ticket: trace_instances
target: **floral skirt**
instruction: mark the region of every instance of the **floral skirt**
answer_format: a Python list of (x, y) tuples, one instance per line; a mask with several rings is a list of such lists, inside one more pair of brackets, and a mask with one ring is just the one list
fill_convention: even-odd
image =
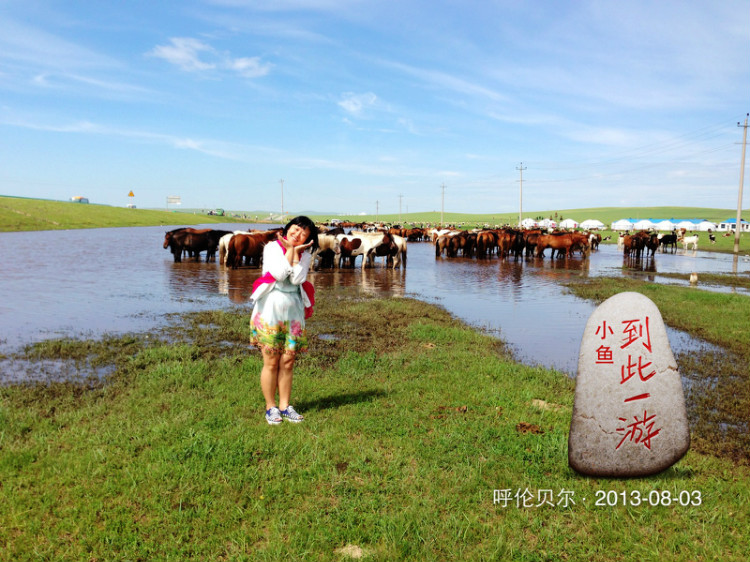
[(283, 290), (276, 288), (263, 297), (256, 303), (251, 319), (251, 325), (252, 331), (251, 342), (265, 351), (279, 354), (286, 353), (293, 354), (307, 350), (308, 340), (305, 329), (304, 308), (298, 286), (293, 291)]

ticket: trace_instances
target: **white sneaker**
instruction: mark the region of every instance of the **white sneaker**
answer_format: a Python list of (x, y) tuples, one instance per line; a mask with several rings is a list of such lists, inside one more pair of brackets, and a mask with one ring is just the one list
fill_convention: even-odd
[(277, 425), (282, 423), (282, 419), (280, 410), (276, 407), (271, 407), (273, 408), (268, 409), (265, 414), (265, 418), (268, 424), (273, 425)]
[(280, 412), (281, 417), (289, 422), (298, 423), (303, 421), (304, 417), (298, 413), (296, 411), (290, 404), (285, 410)]

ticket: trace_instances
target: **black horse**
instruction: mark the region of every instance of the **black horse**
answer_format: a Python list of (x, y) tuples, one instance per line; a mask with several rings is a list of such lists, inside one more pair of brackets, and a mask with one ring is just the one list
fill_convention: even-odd
[(676, 250), (677, 238), (678, 238), (677, 234), (674, 233), (666, 235), (663, 235), (660, 240), (660, 244), (663, 252), (665, 248), (671, 246), (674, 253)]

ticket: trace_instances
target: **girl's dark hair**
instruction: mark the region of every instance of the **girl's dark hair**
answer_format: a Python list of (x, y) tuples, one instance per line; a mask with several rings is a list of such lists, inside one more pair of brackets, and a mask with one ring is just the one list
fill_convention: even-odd
[(292, 225), (296, 225), (302, 228), (307, 228), (310, 234), (306, 242), (312, 241), (313, 243), (310, 249), (311, 251), (315, 251), (319, 246), (318, 233), (318, 229), (311, 219), (306, 216), (297, 216), (289, 221), (283, 229), (282, 235), (285, 236)]

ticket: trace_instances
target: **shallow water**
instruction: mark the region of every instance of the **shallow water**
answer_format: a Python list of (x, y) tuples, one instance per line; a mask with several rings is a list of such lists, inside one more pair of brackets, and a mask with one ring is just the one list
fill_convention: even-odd
[[(4, 262), (0, 274), (0, 349), (6, 353), (25, 344), (61, 336), (88, 337), (148, 330), (165, 323), (164, 314), (216, 308), (245, 307), (260, 270), (252, 268), (227, 269), (215, 263), (188, 261), (174, 264), (170, 253), (162, 247), (164, 231), (175, 227), (142, 227), (17, 233), (0, 233), (0, 250)], [(603, 246), (588, 259), (507, 261), (497, 259), (435, 258), (432, 244), (414, 242), (408, 246), (408, 267), (404, 270), (387, 270), (379, 262), (376, 268), (314, 272), (310, 279), (318, 286), (350, 285), (374, 294), (411, 296), (437, 303), (469, 323), (499, 335), (521, 360), (574, 374), (583, 328), (595, 305), (569, 294), (560, 284), (574, 277), (632, 275), (659, 282), (686, 284), (689, 272), (749, 272), (750, 260), (740, 258), (735, 265), (731, 256), (697, 251), (660, 254), (629, 269), (623, 269), (623, 258), (614, 246)], [(670, 329), (670, 343), (677, 352), (694, 344), (692, 338)], [(685, 273), (685, 282), (658, 277), (663, 272)], [(238, 225), (205, 225), (217, 229), (238, 230)]]

